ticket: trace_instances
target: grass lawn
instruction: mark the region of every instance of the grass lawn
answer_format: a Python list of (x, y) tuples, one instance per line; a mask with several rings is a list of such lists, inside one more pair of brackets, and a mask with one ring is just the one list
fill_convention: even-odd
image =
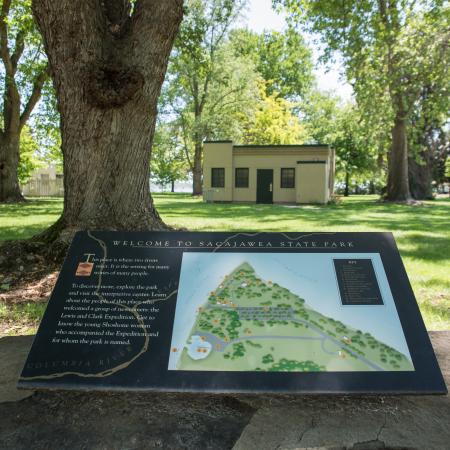
[(0, 240), (22, 239), (30, 237), (43, 230), (56, 221), (61, 213), (63, 202), (61, 198), (34, 198), (23, 204), (0, 204)]
[[(339, 205), (317, 206), (295, 206), (240, 204), (207, 204), (187, 194), (155, 194), (157, 208), (165, 222), (175, 227), (184, 227), (190, 230), (219, 231), (393, 231), (428, 330), (450, 329), (450, 199), (444, 198), (426, 202), (419, 206), (411, 206), (379, 203), (376, 196), (354, 196), (344, 199)], [(24, 238), (29, 237), (53, 223), (61, 213), (62, 199), (33, 199), (24, 205), (0, 205), (0, 240)], [(0, 305), (0, 320), (10, 313)]]

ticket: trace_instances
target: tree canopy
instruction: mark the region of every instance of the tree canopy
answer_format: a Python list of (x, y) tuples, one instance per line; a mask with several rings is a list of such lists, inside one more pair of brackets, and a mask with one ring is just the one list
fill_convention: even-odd
[[(367, 184), (386, 185), (387, 199), (432, 198), (434, 184), (445, 181), (445, 165), (449, 151), (448, 132), (450, 71), (449, 40), (449, 7), (444, 1), (382, 0), (343, 1), (333, 0), (273, 0), (274, 7), (287, 12), (287, 25), (283, 31), (265, 30), (258, 33), (242, 26), (240, 19), (248, 0), (185, 0), (184, 17), (175, 40), (158, 104), (159, 111), (149, 173), (153, 182), (166, 185), (192, 176), (194, 194), (201, 194), (203, 140), (229, 139), (242, 144), (283, 144), (320, 143), (334, 146), (337, 153), (337, 179), (347, 186)], [(2, 4), (0, 86), (4, 90), (0, 139), (0, 157), (4, 197), (4, 179), (13, 189), (16, 200), (20, 195), (18, 181), (24, 181), (40, 161), (56, 163), (62, 170), (65, 140), (60, 133), (70, 121), (67, 116), (60, 118), (58, 110), (69, 102), (60, 100), (68, 81), (55, 83), (57, 96), (47, 78), (45, 49), (52, 55), (52, 43), (42, 40), (31, 15), (31, 0), (4, 0)], [(86, 63), (82, 93), (104, 116), (119, 112), (123, 96), (130, 92), (139, 92), (143, 77), (134, 70), (144, 62), (130, 63), (136, 52), (123, 53), (136, 27), (148, 25), (137, 12), (152, 8), (142, 0), (136, 2), (129, 0), (113, 7), (111, 2), (100, 2), (98, 30), (92, 34), (110, 56), (110, 62), (96, 56)], [(343, 62), (343, 75), (353, 87), (354, 100), (344, 104), (342, 99), (320, 87), (315, 79), (311, 36), (322, 42), (322, 61), (331, 61), (338, 53)], [(121, 89), (103, 89), (106, 80), (119, 77)], [(52, 24), (40, 24), (44, 36), (55, 32)], [(79, 55), (72, 34), (65, 46)], [(153, 121), (156, 117), (146, 104), (147, 116)], [(150, 45), (138, 38), (140, 51)], [(90, 48), (92, 56), (99, 49)], [(69, 19), (63, 26), (71, 28)], [(40, 97), (44, 100), (34, 109)]]
[(297, 100), (305, 96), (309, 91), (314, 81), (312, 55), (311, 49), (306, 45), (303, 36), (290, 27), (285, 32), (273, 31), (266, 31), (260, 34), (251, 31), (247, 29), (237, 29), (232, 31), (230, 39), (237, 56), (242, 56), (253, 61), (256, 70), (265, 81), (267, 95), (275, 94), (289, 100)]
[(20, 142), (21, 134), (41, 96), (43, 87), (48, 78), (47, 60), (43, 51), (41, 39), (32, 17), (30, 0), (3, 0), (0, 13), (0, 55), (2, 66), (0, 73), (0, 87), (3, 99), (1, 112), (2, 116), (0, 134), (0, 202), (19, 201), (23, 199), (19, 187), (19, 180)]
[(423, 0), (419, 2), (412, 0), (379, 1), (371, 0), (356, 1), (324, 0), (317, 1), (307, 0), (275, 0), (276, 4), (289, 10), (292, 23), (300, 25), (303, 29), (318, 35), (326, 45), (323, 57), (330, 59), (336, 51), (342, 55), (346, 77), (353, 86), (358, 103), (366, 114), (388, 118), (391, 137), (388, 160), (388, 179), (387, 198), (391, 200), (408, 200), (410, 196), (408, 177), (408, 133), (411, 115), (423, 89), (430, 84), (447, 99), (440, 107), (448, 111), (448, 90), (450, 59), (448, 22), (449, 18), (449, 7), (444, 2)]
[(240, 122), (243, 129), (242, 141), (246, 144), (257, 144), (255, 145), (270, 144), (276, 145), (283, 144), (303, 144), (307, 138), (307, 131), (305, 127), (301, 122), (299, 117), (294, 112), (295, 104), (279, 96), (277, 92), (270, 94), (266, 94), (265, 84), (263, 83), (260, 88), (260, 99), (251, 115), (239, 114), (240, 118)]

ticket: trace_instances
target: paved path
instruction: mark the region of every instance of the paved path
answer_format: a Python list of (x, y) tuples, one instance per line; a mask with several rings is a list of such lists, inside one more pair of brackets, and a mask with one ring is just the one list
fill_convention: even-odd
[[(226, 343), (211, 333), (197, 332), (194, 334), (201, 334), (208, 338), (208, 341), (212, 344), (215, 351), (223, 352), (228, 345), (239, 341), (251, 339), (297, 339), (322, 339), (322, 348), (325, 353), (337, 355), (324, 349), (324, 340), (329, 340), (345, 351), (353, 355), (355, 358), (364, 363), (376, 371), (384, 371), (387, 370), (363, 356), (362, 356), (339, 340), (327, 334), (322, 330), (310, 322), (295, 317), (292, 308), (288, 310), (289, 315), (285, 318), (261, 317), (255, 316), (254, 320), (264, 321), (277, 320), (288, 320), (305, 325), (312, 329), (321, 335), (323, 338), (313, 338), (289, 336), (261, 336), (241, 337)], [(264, 309), (263, 307), (240, 307), (234, 308), (226, 306), (216, 305), (218, 306), (208, 305), (208, 308), (219, 308), (227, 310), (233, 310), (239, 313), (244, 310), (251, 309), (255, 310)], [(268, 312), (270, 312), (278, 308), (271, 307)], [(245, 317), (245, 320), (252, 320), (252, 317)], [(280, 308), (285, 312), (286, 312), (286, 308)]]
[(339, 352), (334, 351), (330, 351), (325, 348), (325, 344), (327, 340), (328, 339), (323, 338), (321, 343), (321, 347), (324, 352), (325, 353), (331, 355), (338, 356), (339, 354)]
[(325, 338), (333, 342), (341, 348), (356, 357), (356, 358), (372, 368), (377, 371), (385, 371), (385, 369), (375, 363), (360, 355), (337, 339), (324, 333), (320, 328), (309, 322), (299, 319), (291, 318), (291, 320), (295, 322), (304, 324), (315, 330)]
[(195, 331), (192, 335), (204, 336), (208, 342), (212, 344), (215, 351), (222, 352), (226, 350), (227, 346), (235, 343), (240, 342), (247, 340), (268, 339), (289, 339), (312, 340), (318, 340), (322, 341), (325, 339), (322, 337), (313, 337), (291, 336), (263, 335), (260, 336), (254, 335), (245, 336), (237, 338), (227, 342), (219, 338), (213, 334), (207, 332)]

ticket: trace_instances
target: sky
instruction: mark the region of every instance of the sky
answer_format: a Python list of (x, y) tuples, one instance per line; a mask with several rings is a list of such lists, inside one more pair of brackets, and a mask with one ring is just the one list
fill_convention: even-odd
[[(283, 14), (278, 14), (272, 9), (271, 0), (249, 0), (249, 7), (245, 14), (245, 18), (242, 19), (242, 24), (247, 26), (252, 30), (259, 33), (265, 30), (274, 30), (281, 31), (285, 28), (286, 24)], [(333, 91), (345, 101), (350, 99), (352, 94), (352, 89), (350, 85), (341, 79), (340, 74), (342, 67), (338, 62), (330, 65), (316, 64), (320, 55), (320, 49), (312, 43), (312, 37), (308, 36), (306, 38), (313, 51), (313, 56), (315, 64), (315, 74), (317, 79), (318, 87), (322, 90), (329, 90)]]

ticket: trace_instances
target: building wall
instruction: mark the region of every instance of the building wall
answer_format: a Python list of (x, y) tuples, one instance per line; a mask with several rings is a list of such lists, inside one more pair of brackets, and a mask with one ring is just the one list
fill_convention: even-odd
[(297, 169), (297, 173), (302, 182), (298, 184), (296, 203), (326, 203), (328, 200), (328, 174), (329, 164), (313, 163), (312, 164), (306, 163), (304, 164), (298, 164)]
[[(212, 191), (213, 201), (255, 202), (257, 193), (257, 169), (273, 169), (273, 203), (326, 203), (329, 199), (332, 192), (330, 185), (334, 184), (334, 152), (326, 146), (233, 146), (232, 142), (207, 142), (204, 146), (204, 199), (208, 200), (208, 192)], [(211, 168), (225, 168), (225, 188), (211, 188)], [(235, 168), (249, 168), (249, 188), (235, 188)], [(281, 188), (281, 168), (295, 168), (295, 188)], [(325, 161), (325, 164), (298, 164), (302, 162)]]
[[(204, 199), (207, 199), (208, 191), (209, 190), (213, 189), (214, 201), (233, 201), (233, 188), (234, 184), (233, 171), (233, 143), (230, 141), (219, 141), (217, 142), (204, 144), (203, 179), (203, 191)], [(225, 168), (225, 188), (211, 188), (211, 168)]]
[[(296, 168), (296, 155), (284, 155), (282, 158), (278, 155), (257, 155), (245, 154), (235, 154), (234, 162), (235, 168), (249, 168), (249, 188), (235, 188), (233, 198), (234, 201), (256, 201), (257, 189), (257, 169), (273, 169), (273, 201), (276, 203), (292, 203), (296, 201), (296, 188), (281, 188), (281, 168)], [(299, 184), (296, 175), (295, 185)], [(234, 185), (234, 177), (235, 173), (233, 173), (233, 187)]]
[(57, 170), (55, 165), (52, 164), (48, 166), (36, 169), (31, 175), (31, 179), (44, 179), (55, 180), (57, 177)]

